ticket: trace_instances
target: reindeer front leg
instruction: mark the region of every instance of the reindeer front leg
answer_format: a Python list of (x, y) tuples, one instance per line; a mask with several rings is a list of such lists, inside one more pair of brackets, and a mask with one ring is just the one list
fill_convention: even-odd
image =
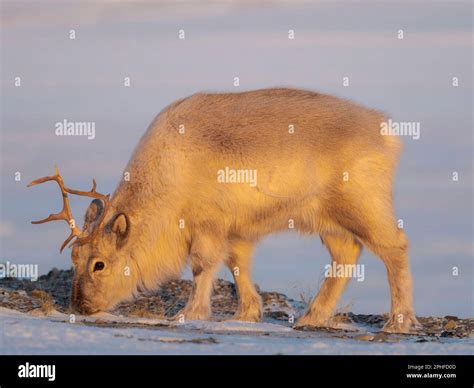
[(204, 235), (193, 241), (191, 248), (191, 265), (193, 276), (193, 285), (191, 293), (187, 303), (183, 310), (180, 311), (175, 318), (187, 320), (208, 320), (211, 316), (211, 295), (213, 287), (213, 281), (225, 254), (225, 250), (222, 241), (214, 237)]

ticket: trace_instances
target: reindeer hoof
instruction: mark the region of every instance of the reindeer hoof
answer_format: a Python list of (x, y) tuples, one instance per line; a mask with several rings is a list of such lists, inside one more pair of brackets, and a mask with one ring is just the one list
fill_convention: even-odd
[(389, 333), (414, 334), (418, 333), (424, 328), (418, 321), (416, 317), (413, 313), (403, 314), (392, 314), (390, 318), (383, 327), (382, 331)]

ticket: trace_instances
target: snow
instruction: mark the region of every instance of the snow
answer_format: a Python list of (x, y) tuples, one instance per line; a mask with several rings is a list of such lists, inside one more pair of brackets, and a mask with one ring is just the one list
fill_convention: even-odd
[[(326, 355), (349, 354), (473, 354), (474, 338), (460, 339), (441, 339), (435, 342), (415, 342), (419, 337), (407, 336), (396, 342), (373, 342), (358, 340), (356, 335), (349, 339), (343, 333), (311, 332), (299, 331), (273, 322), (253, 323), (230, 321), (219, 322), (201, 321), (192, 321), (183, 323), (143, 318), (120, 317), (109, 314), (101, 314), (85, 317), (77, 315), (75, 323), (69, 323), (69, 316), (58, 312), (46, 317), (39, 317), (0, 307), (0, 354), (8, 355), (21, 354), (33, 355), (38, 354), (223, 354), (322, 354)], [(362, 326), (347, 325), (344, 329), (351, 330), (361, 336), (369, 333)]]

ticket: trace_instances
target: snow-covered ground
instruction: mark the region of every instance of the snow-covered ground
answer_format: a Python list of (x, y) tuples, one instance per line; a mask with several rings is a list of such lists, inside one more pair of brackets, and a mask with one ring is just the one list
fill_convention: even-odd
[(474, 337), (461, 339), (449, 338), (424, 338), (417, 336), (389, 336), (377, 343), (377, 339), (369, 341), (376, 333), (370, 333), (361, 325), (345, 325), (337, 327), (347, 330), (329, 332), (321, 331), (313, 332), (293, 330), (289, 327), (270, 322), (258, 323), (194, 321), (183, 323), (141, 318), (120, 317), (107, 314), (86, 317), (76, 316), (76, 323), (70, 323), (68, 315), (56, 312), (49, 317), (39, 317), (0, 307), (0, 354), (180, 354), (387, 354), (474, 354)]

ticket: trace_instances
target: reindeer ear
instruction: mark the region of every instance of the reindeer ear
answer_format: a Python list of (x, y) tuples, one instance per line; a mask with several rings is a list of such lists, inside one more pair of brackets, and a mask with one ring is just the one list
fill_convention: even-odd
[(130, 223), (128, 217), (123, 213), (118, 213), (112, 220), (110, 224), (110, 230), (117, 235), (117, 245), (123, 245), (125, 242), (129, 232), (130, 227)]
[(97, 220), (98, 220), (104, 210), (104, 205), (102, 201), (98, 199), (94, 199), (89, 206), (87, 210), (85, 215), (84, 222), (83, 230), (87, 230), (91, 224), (92, 224)]

